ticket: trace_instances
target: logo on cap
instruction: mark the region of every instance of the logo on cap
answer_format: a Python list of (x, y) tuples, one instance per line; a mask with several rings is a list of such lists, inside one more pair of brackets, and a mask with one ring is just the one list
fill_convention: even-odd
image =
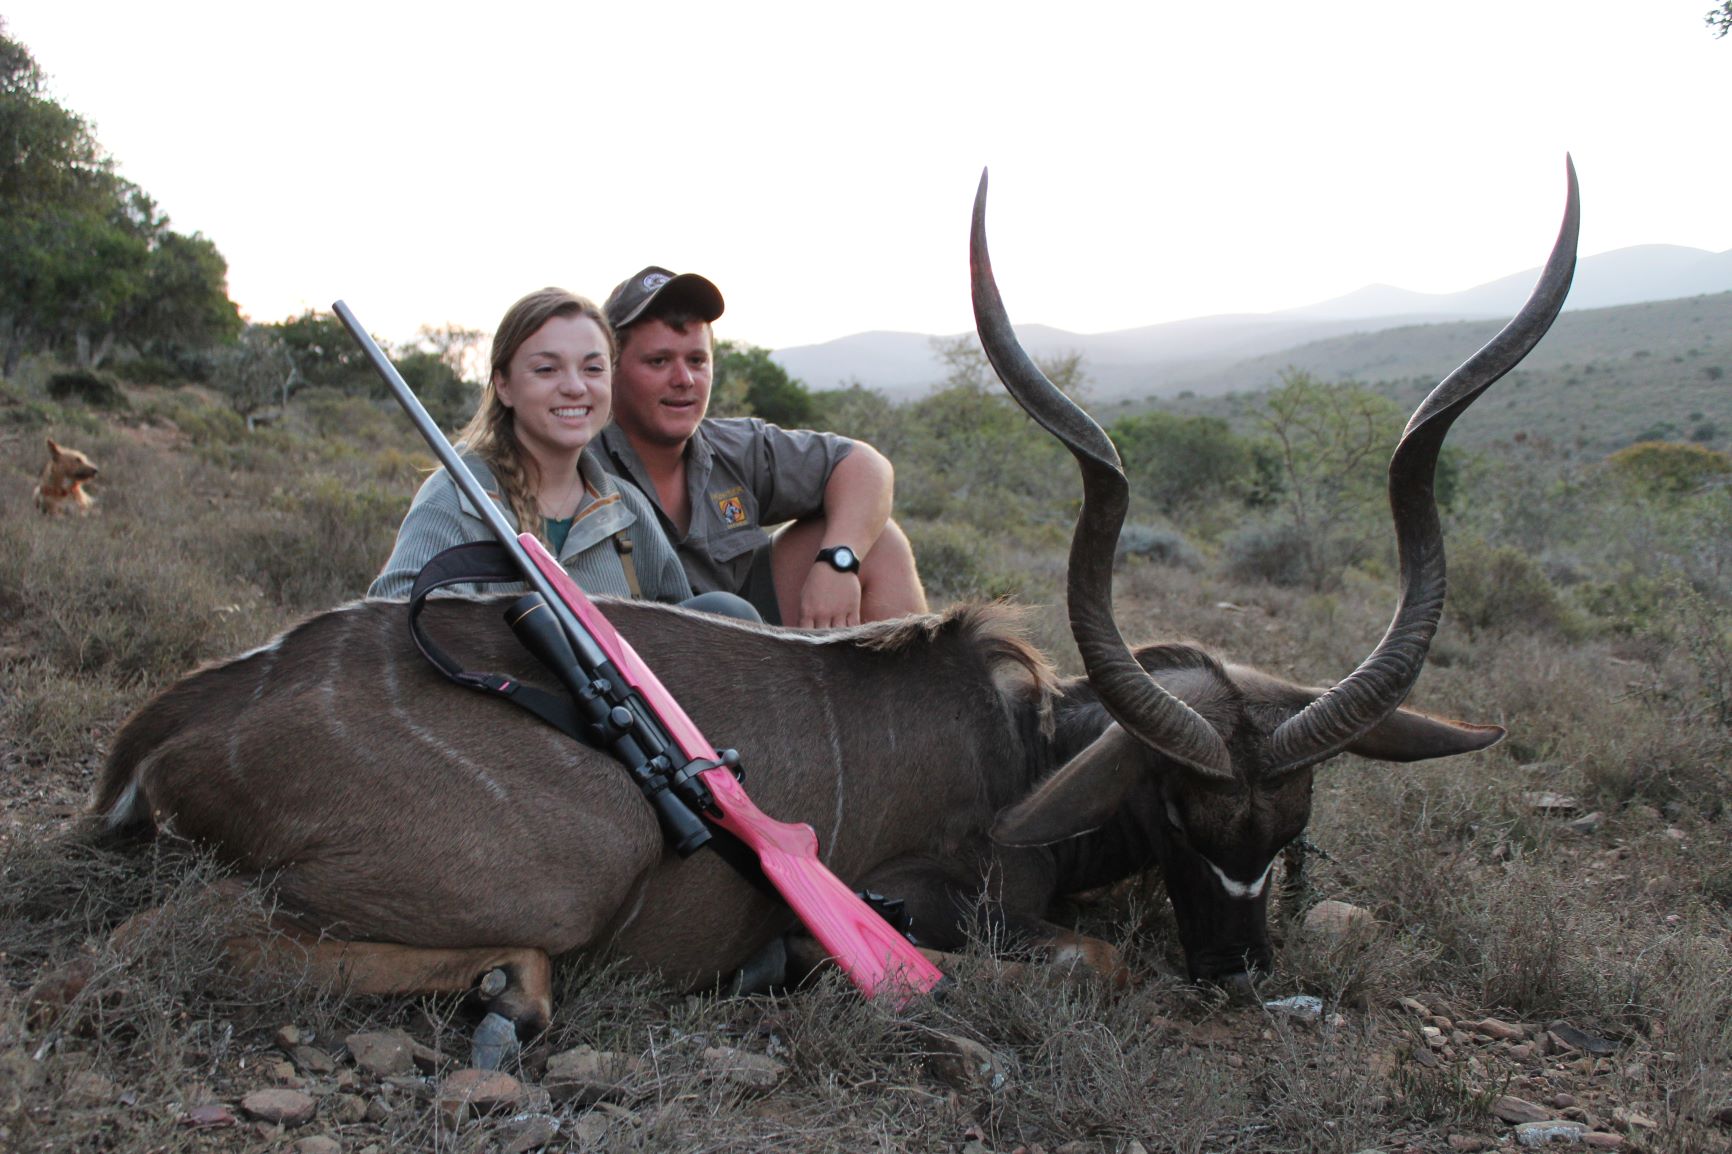
[(642, 287), (647, 292), (653, 292), (669, 281), (671, 277), (663, 273), (652, 273), (645, 276), (642, 281)]

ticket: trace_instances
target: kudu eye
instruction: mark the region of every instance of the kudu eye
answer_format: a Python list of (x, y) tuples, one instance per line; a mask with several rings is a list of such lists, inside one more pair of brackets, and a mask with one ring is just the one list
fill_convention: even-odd
[(1173, 801), (1169, 799), (1165, 803), (1165, 816), (1171, 827), (1183, 835), (1186, 831), (1186, 827), (1181, 813)]

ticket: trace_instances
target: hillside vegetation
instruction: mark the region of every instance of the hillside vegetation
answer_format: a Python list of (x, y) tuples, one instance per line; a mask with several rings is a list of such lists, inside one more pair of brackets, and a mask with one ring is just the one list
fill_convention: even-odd
[[(1409, 767), (1339, 759), (1318, 776), (1312, 826), (1277, 879), (1277, 964), (1250, 1006), (1188, 984), (1174, 921), (1157, 875), (1072, 897), (1051, 915), (1118, 946), (1134, 978), (1122, 988), (1060, 967), (1001, 961), (986, 941), (947, 963), (955, 989), (902, 1011), (861, 1000), (834, 974), (770, 998), (678, 989), (602, 955), (561, 961), (552, 1028), (525, 1048), (484, 1104), (464, 1105), (471, 1009), (459, 998), (352, 999), (295, 971), (237, 974), (223, 942), (272, 903), (269, 883), (234, 894), (200, 846), (105, 841), (83, 812), (113, 736), (131, 711), (194, 668), (262, 645), (290, 624), (358, 596), (381, 565), (430, 456), (328, 314), (240, 326), (213, 243), (177, 235), (96, 148), (87, 126), (47, 99), (27, 51), (0, 35), (0, 120), (50, 135), (0, 134), (0, 147), (54, 161), (0, 190), (9, 261), (0, 272), (0, 1151), (526, 1154), (530, 1151), (944, 1151), (1040, 1154), (1516, 1151), (1558, 1135), (1586, 1149), (1732, 1153), (1732, 471), (1724, 409), (1728, 297), (1566, 316), (1533, 358), (1470, 411), (1439, 472), (1451, 592), (1412, 706), (1509, 730), (1483, 754)], [(1132, 643), (1183, 636), (1309, 685), (1339, 680), (1372, 649), (1389, 619), (1396, 581), (1381, 471), (1413, 401), (1492, 329), (1430, 325), (1305, 363), (1273, 359), (1228, 397), (1103, 412), (1136, 492), (1116, 564), (1117, 615)], [(757, 348), (720, 348), (714, 410), (819, 425), (872, 441), (897, 467), (897, 504), (934, 604), (1004, 596), (1027, 607), (1026, 638), (1076, 673), (1061, 594), (1079, 492), (1074, 463), (1003, 395), (970, 337), (937, 346), (940, 381), (905, 405), (865, 387), (809, 391)], [(474, 407), (478, 333), (444, 328), (393, 351), (404, 373), (448, 429)], [(51, 437), (99, 464), (92, 516), (39, 516), (31, 497)], [(1067, 392), (1088, 397), (1087, 362), (1050, 349), (1042, 367)], [(777, 704), (745, 684), (737, 743), (750, 766), (753, 723)]]
[[(1518, 434), (1550, 440), (1566, 448), (1602, 455), (1644, 439), (1688, 439), (1722, 447), (1732, 443), (1732, 292), (1686, 299), (1563, 313), (1539, 347), (1502, 385), (1465, 417), (1454, 435), (1457, 445), (1475, 447), (1512, 439)], [(1153, 408), (1224, 416), (1237, 422), (1257, 404), (1256, 395), (1278, 383), (1283, 372), (1296, 369), (1326, 381), (1352, 380), (1370, 385), (1410, 407), (1437, 379), (1495, 334), (1501, 321), (1413, 326), (1336, 338), (1245, 361), (1212, 375), (1153, 385), (1167, 399), (1101, 406), (1105, 420)], [(1169, 386), (1190, 395), (1167, 396)]]
[[(1138, 978), (1128, 992), (1062, 973), (1003, 966), (983, 947), (952, 965), (957, 992), (901, 1015), (859, 1001), (839, 979), (770, 999), (684, 993), (586, 959), (562, 967), (554, 1027), (516, 1062), (502, 1112), (467, 1119), (439, 1101), (467, 1056), (467, 1021), (457, 1000), (344, 1000), (287, 975), (245, 980), (223, 964), (222, 937), (250, 908), (208, 896), (215, 867), (192, 847), (97, 848), (78, 818), (109, 740), (130, 709), (192, 667), (258, 645), (291, 621), (356, 595), (375, 572), (428, 458), (388, 402), (323, 386), (299, 392), (277, 422), (251, 430), (210, 386), (116, 382), (113, 392), (49, 394), (57, 367), (31, 361), (0, 401), (0, 975), (0, 1134), (17, 1149), (252, 1150), (314, 1134), (348, 1149), (528, 1149), (539, 1132), (549, 1149), (1100, 1151), (1515, 1150), (1518, 1121), (1541, 1117), (1631, 1150), (1732, 1150), (1732, 843), (1725, 835), (1732, 733), (1731, 504), (1726, 457), (1704, 446), (1662, 444), (1592, 462), (1528, 441), (1456, 456), (1448, 474), (1452, 598), (1414, 705), (1509, 728), (1509, 739), (1485, 754), (1404, 770), (1343, 760), (1320, 778), (1305, 882), (1281, 891), (1279, 960), (1263, 994), (1317, 996), (1317, 1020), (1228, 1005), (1184, 984), (1182, 956), (1158, 877), (1077, 899), (1069, 917), (1120, 946)], [(1260, 440), (1193, 416), (1116, 428), (1140, 494), (1118, 574), (1118, 614), (1133, 642), (1180, 634), (1312, 684), (1341, 677), (1375, 644), (1394, 599), (1378, 465), (1405, 414), (1376, 392), (1295, 377), (1267, 401)], [(1072, 466), (957, 348), (950, 387), (911, 407), (863, 391), (815, 395), (819, 418), (886, 445), (899, 470), (901, 506), (935, 599), (1005, 595), (1033, 606), (1029, 636), (1073, 670), (1059, 596), (1077, 484)], [(99, 513), (87, 519), (37, 517), (28, 494), (48, 434), (97, 458)], [(633, 1073), (575, 1097), (549, 1096), (554, 1068), (596, 1052)], [(1300, 929), (1300, 918), (1323, 899), (1350, 902), (1374, 919), (1344, 938)], [(297, 1131), (247, 1113), (262, 1089), (303, 1093), (314, 1118)], [(389, 1074), (365, 1058), (379, 1031), (415, 1048), (417, 1066)], [(127, 916), (165, 900), (173, 906), (145, 935), (109, 936)], [(91, 976), (71, 1001), (36, 1002), (71, 967)]]

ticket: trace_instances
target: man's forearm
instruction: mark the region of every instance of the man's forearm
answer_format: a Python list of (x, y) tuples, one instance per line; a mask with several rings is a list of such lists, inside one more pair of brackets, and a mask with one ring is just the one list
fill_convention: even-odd
[(858, 442), (833, 470), (824, 492), (825, 546), (846, 545), (865, 557), (882, 532), (890, 516), (894, 491), (894, 470), (889, 460), (865, 442)]

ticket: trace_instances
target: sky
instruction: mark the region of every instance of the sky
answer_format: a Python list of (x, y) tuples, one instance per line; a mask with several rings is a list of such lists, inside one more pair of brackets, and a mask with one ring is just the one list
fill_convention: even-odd
[(51, 96), (88, 120), (124, 175), (152, 194), (178, 231), (209, 236), (228, 259), (230, 293), (251, 321), (273, 322), (343, 298), (379, 337), (403, 343), (424, 323), (490, 330), (518, 295), (553, 283), (599, 299), (646, 264), (708, 275), (729, 301), (717, 336), (778, 349), (876, 329), (952, 334), (971, 328), (966, 250), (969, 213), (981, 169), (991, 169), (988, 223), (995, 269), (1013, 320), (1093, 333), (1219, 313), (1264, 312), (1312, 304), (1379, 282), (1421, 292), (1455, 292), (1541, 263), (1561, 218), (1566, 152), (1582, 178), (1584, 256), (1644, 243), (1732, 250), (1731, 37), (1717, 40), (1703, 23), (1712, 0), (1390, 0), (917, 3), (472, 3), (303, 0), (296, 4), (0, 0), (0, 17), (48, 75)]

